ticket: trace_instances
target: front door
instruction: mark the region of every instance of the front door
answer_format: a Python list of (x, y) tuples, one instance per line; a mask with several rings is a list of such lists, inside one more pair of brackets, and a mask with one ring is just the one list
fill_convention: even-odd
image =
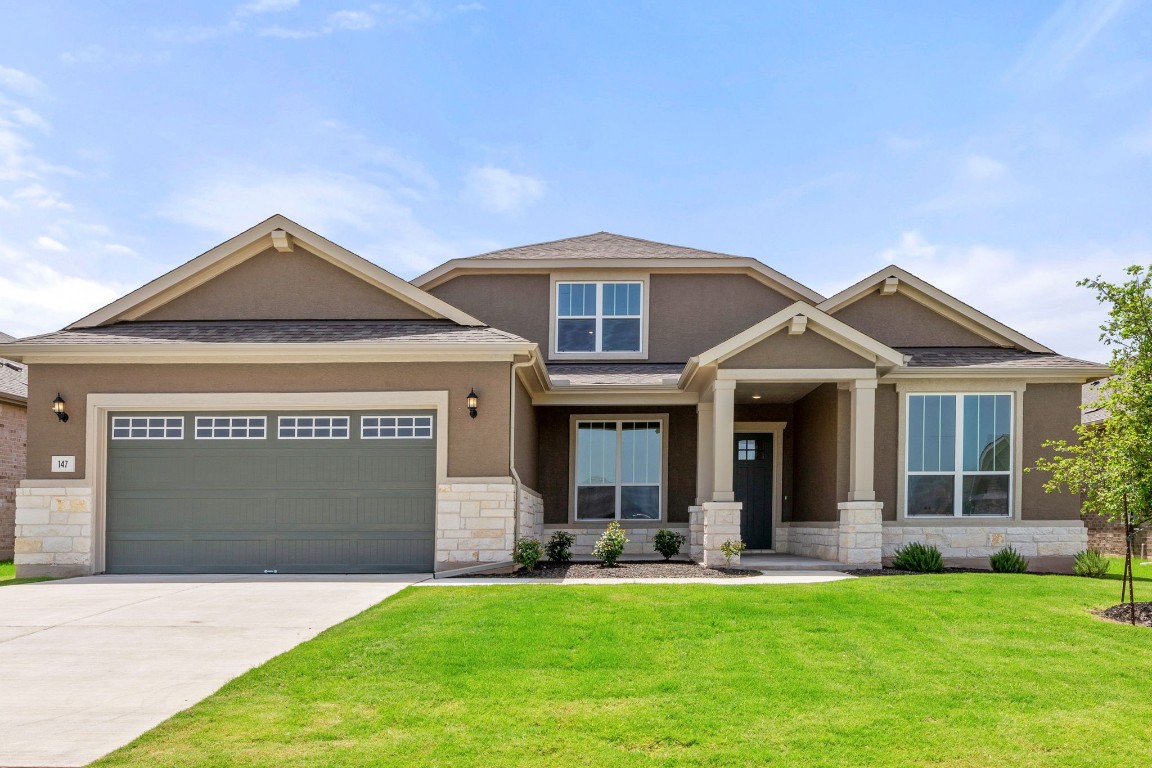
[(773, 489), (773, 435), (769, 433), (740, 433), (735, 436), (734, 451), (734, 488), (735, 500), (742, 503), (741, 524), (741, 537), (749, 550), (772, 549)]

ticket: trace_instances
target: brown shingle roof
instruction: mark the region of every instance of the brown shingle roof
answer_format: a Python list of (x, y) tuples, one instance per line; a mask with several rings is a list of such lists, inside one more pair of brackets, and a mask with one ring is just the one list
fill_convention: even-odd
[(897, 348), (902, 352), (912, 357), (907, 367), (969, 367), (1014, 369), (1023, 368), (1035, 368), (1048, 369), (1098, 367), (1099, 364), (1055, 354), (1027, 352), (1015, 349), (999, 348), (939, 347), (935, 348)]
[(20, 344), (53, 345), (76, 344), (152, 344), (309, 343), (406, 343), (413, 344), (525, 342), (521, 337), (494, 328), (461, 326), (449, 321), (224, 321), (136, 322), (60, 331), (21, 340)]
[(748, 258), (661, 243), (605, 232), (597, 233), (553, 241), (504, 249), (470, 257), (473, 260), (502, 259), (520, 259), (531, 260), (554, 259), (740, 259)]
[(675, 364), (644, 364), (623, 363), (619, 364), (552, 364), (548, 366), (549, 375), (556, 384), (566, 380), (570, 386), (614, 385), (651, 386), (665, 384), (667, 379), (676, 380), (680, 375), (684, 366)]

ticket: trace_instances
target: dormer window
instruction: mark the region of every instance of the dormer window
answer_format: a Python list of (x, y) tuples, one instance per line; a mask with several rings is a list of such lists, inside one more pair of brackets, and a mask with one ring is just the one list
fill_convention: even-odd
[(559, 354), (614, 355), (640, 354), (643, 350), (643, 328), (644, 284), (639, 281), (615, 282), (561, 281), (556, 283), (555, 352)]

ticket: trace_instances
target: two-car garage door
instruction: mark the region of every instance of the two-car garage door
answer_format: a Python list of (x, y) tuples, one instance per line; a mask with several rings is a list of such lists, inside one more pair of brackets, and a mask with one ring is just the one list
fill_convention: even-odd
[(106, 570), (111, 573), (318, 573), (414, 572), (431, 570), (434, 551), (436, 452), (435, 414), (428, 412), (275, 412), (191, 413), (111, 413), (109, 425), (106, 519)]

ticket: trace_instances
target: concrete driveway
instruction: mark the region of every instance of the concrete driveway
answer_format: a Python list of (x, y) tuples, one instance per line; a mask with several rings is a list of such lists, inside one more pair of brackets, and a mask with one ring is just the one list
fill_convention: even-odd
[(147, 576), (100, 576), (0, 588), (0, 766), (81, 766), (123, 745), (164, 720), (216, 691), (227, 681), (428, 576)]

